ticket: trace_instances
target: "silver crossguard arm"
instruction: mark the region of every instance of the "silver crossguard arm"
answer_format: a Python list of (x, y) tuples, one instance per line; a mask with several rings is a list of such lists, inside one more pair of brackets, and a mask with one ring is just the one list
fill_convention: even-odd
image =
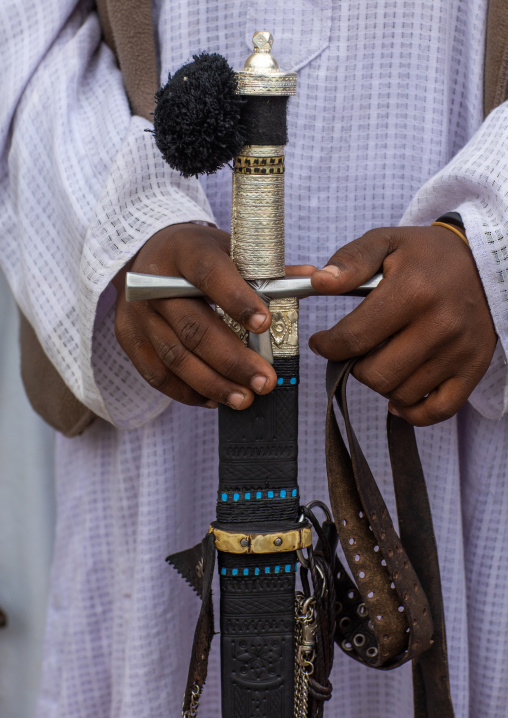
[[(136, 273), (128, 272), (126, 276), (126, 301), (133, 301), (157, 299), (200, 297), (204, 296), (200, 290), (183, 278)], [(247, 282), (261, 298), (266, 301), (277, 298), (314, 296), (321, 294), (312, 287), (310, 277), (289, 276), (284, 278), (269, 280), (253, 280)], [(382, 273), (377, 273), (369, 280), (352, 291), (345, 293), (341, 296), (352, 296), (365, 297), (378, 285), (383, 277)]]

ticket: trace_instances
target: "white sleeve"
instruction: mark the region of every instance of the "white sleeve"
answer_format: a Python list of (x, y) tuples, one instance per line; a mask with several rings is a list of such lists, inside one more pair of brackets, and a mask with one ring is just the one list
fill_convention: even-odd
[(99, 22), (92, 1), (60, 0), (3, 0), (0, 6), (0, 44), (2, 51), (0, 122), (0, 262), (18, 304), (35, 329), (43, 348), (75, 395), (101, 417), (126, 428), (139, 425), (160, 413), (170, 401), (143, 381), (114, 339), (112, 278), (156, 231), (171, 224), (190, 221), (213, 222), (212, 212), (197, 179), (184, 180), (162, 161), (145, 119), (131, 116), (121, 77), (111, 52), (102, 41)]
[(508, 101), (491, 113), (465, 147), (436, 175), (423, 186), (412, 201), (400, 224), (421, 225), (430, 223), (446, 212), (455, 211), (460, 213), (484, 288), (498, 337), (498, 344), (489, 369), (470, 397), (470, 402), (485, 418), (496, 419), (508, 411), (508, 371), (506, 359), (508, 352)]

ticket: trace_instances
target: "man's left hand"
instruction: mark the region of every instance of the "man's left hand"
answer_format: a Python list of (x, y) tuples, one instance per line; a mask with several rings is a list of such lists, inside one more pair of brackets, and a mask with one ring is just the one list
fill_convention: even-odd
[(356, 378), (389, 400), (388, 409), (416, 426), (430, 425), (450, 418), (460, 409), (488, 368), (495, 348), (497, 339), (488, 304), (471, 250), (460, 238), (445, 227), (376, 228), (343, 247), (331, 257), (327, 266), (312, 275), (312, 285), (323, 294), (341, 294), (354, 288), (382, 269), (384, 276), (382, 281), (358, 307), (330, 329), (313, 334), (309, 342), (312, 350), (328, 359), (339, 361), (361, 356), (352, 373)]

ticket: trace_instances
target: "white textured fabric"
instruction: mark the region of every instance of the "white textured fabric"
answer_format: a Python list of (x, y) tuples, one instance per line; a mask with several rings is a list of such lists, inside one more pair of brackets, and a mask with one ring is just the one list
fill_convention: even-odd
[(0, 271), (0, 337), (0, 459), (1, 463), (0, 500), (0, 605), (8, 617), (8, 626), (0, 632), (0, 717), (5, 718), (34, 718), (39, 694), (49, 581), (49, 574), (53, 551), (55, 517), (54, 484), (54, 431), (35, 414), (25, 396), (19, 372), (18, 312), (4, 277)]
[[(215, 415), (169, 402), (143, 383), (114, 341), (111, 277), (148, 237), (165, 224), (189, 220), (214, 221), (226, 230), (229, 224), (230, 170), (202, 180), (184, 181), (163, 165), (142, 120), (129, 117), (120, 77), (108, 50), (100, 44), (98, 23), (89, 3), (70, 0), (5, 0), (0, 9), (4, 70), (1, 76), (0, 259), (19, 303), (34, 323), (41, 341), (73, 391), (112, 424), (100, 420), (76, 440), (57, 440), (58, 525), (39, 718), (160, 718), (178, 715), (198, 603), (189, 588), (163, 563), (166, 554), (198, 542), (213, 515), (217, 472)], [(286, 68), (299, 70), (299, 93), (290, 103), (286, 177), (288, 262), (323, 264), (336, 248), (372, 227), (432, 221), (441, 211), (457, 209), (463, 216), (500, 338), (496, 359), (460, 417), (417, 432), (434, 516), (442, 573), (456, 718), (503, 718), (508, 702), (506, 636), (508, 574), (503, 552), (508, 542), (508, 430), (505, 356), (508, 342), (507, 286), (508, 106), (500, 107), (482, 127), (482, 80), (486, 0), (364, 0), (297, 0), (289, 5), (279, 0), (159, 0), (154, 7), (163, 80), (199, 50), (222, 52), (236, 68), (244, 62), (254, 30), (269, 27), (276, 39), (274, 53)], [(300, 483), (304, 499), (326, 498), (324, 458), (324, 362), (305, 349), (308, 334), (335, 322), (356, 304), (356, 299), (307, 299), (301, 312), (302, 353)], [(336, 690), (327, 714), (334, 718), (407, 718), (412, 714), (410, 672), (407, 668), (387, 674), (363, 668), (338, 652), (332, 678)], [(353, 421), (391, 511), (394, 505), (385, 440), (386, 402), (356, 383), (351, 386)], [(220, 712), (216, 644), (201, 715), (216, 718)]]

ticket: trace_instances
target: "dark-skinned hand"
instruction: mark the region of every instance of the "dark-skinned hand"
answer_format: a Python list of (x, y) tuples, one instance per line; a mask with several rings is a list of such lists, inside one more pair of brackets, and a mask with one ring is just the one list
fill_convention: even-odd
[(433, 424), (452, 417), (465, 402), (490, 365), (497, 339), (490, 311), (471, 250), (458, 236), (445, 227), (376, 228), (343, 247), (332, 256), (327, 266), (312, 275), (312, 285), (323, 294), (340, 294), (355, 288), (382, 268), (385, 278), (358, 307), (329, 330), (317, 332), (309, 341), (311, 349), (326, 358), (339, 361), (364, 356), (355, 366), (353, 373), (357, 379), (389, 400), (388, 409), (418, 427)]
[[(267, 307), (241, 277), (229, 256), (230, 235), (218, 229), (194, 224), (181, 224), (168, 227), (155, 234), (138, 253), (132, 262), (115, 276), (114, 283), (117, 293), (115, 332), (121, 346), (145, 380), (161, 392), (182, 403), (216, 408), (218, 401), (236, 409), (244, 409), (252, 403), (255, 394), (268, 394), (276, 385), (276, 375), (272, 366), (256, 353), (244, 346), (241, 341), (223, 322), (204, 299), (179, 299), (126, 302), (124, 288), (126, 271), (184, 277), (204, 292), (208, 299), (220, 305), (224, 311), (248, 330), (259, 333), (269, 329), (271, 317)], [(301, 267), (299, 273), (310, 274), (315, 267)]]

